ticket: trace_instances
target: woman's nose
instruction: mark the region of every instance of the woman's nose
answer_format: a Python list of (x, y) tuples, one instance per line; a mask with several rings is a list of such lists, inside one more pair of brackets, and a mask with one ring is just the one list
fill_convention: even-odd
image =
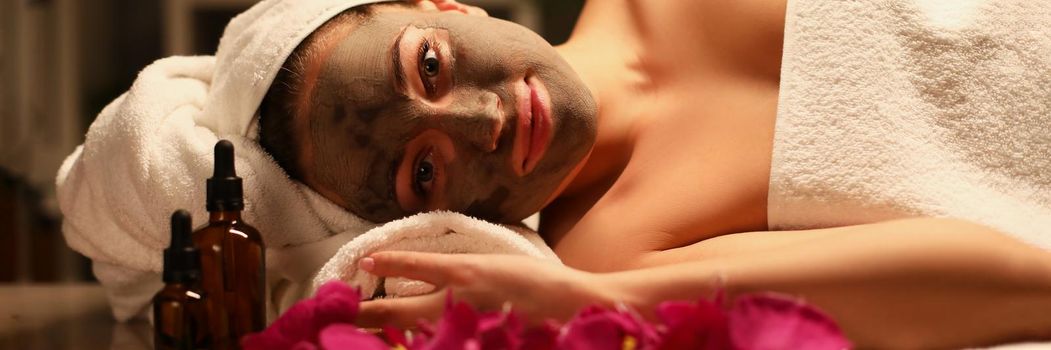
[(447, 108), (438, 119), (441, 126), (449, 135), (457, 137), (486, 152), (492, 152), (497, 148), (502, 130), (504, 126), (505, 117), (501, 107), (500, 97), (495, 93), (488, 91), (482, 91), (477, 93), (459, 95)]

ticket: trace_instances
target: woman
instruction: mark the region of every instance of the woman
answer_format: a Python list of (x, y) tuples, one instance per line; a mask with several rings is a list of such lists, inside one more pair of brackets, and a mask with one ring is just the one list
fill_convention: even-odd
[(585, 304), (624, 302), (644, 311), (667, 299), (691, 299), (721, 290), (731, 294), (767, 289), (799, 295), (830, 313), (859, 347), (966, 347), (1051, 336), (1051, 255), (986, 227), (955, 219), (917, 218), (812, 230), (767, 232), (767, 198), (785, 23), (785, 1), (688, 2), (589, 1), (569, 42), (554, 49), (523, 28), (480, 16), (478, 10), (449, 1), (374, 6), (367, 14), (334, 19), (300, 46), (265, 100), (260, 125), (261, 143), (290, 174), (334, 202), (372, 221), (385, 221), (424, 210), (450, 209), (496, 221), (515, 222), (541, 209), (540, 232), (568, 266), (555, 266), (520, 257), (384, 252), (361, 261), (360, 267), (381, 276), (402, 276), (434, 283), (443, 290), (425, 296), (366, 302), (362, 310), (363, 325), (414, 324), (416, 317), (433, 317), (443, 306), (444, 289), (482, 308), (499, 308), (506, 300), (531, 319), (567, 317)]

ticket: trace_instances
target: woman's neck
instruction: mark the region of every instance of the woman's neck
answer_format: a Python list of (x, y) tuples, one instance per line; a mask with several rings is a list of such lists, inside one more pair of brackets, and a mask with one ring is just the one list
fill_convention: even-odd
[(637, 134), (637, 125), (643, 114), (633, 112), (644, 99), (647, 74), (640, 69), (638, 37), (625, 1), (588, 1), (569, 40), (556, 48), (577, 73), (591, 92), (598, 105), (596, 143), (590, 154), (565, 188), (558, 196), (563, 197), (605, 189), (617, 178), (630, 159)]

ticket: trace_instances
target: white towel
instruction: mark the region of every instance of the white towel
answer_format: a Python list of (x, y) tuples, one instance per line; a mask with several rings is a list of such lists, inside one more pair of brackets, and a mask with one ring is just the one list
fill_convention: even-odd
[[(93, 260), (95, 274), (109, 292), (116, 318), (124, 320), (141, 313), (154, 293), (160, 288), (161, 252), (169, 243), (169, 217), (172, 211), (182, 208), (191, 210), (196, 225), (206, 222), (204, 181), (212, 175), (212, 149), (218, 138), (215, 132), (194, 122), (206, 100), (214, 59), (210, 57), (174, 57), (158, 61), (144, 69), (129, 92), (104, 109), (89, 130), (84, 143), (64, 162), (57, 179), (60, 206), (64, 214), (63, 231), (69, 246)], [(236, 169), (244, 180), (246, 203), (244, 219), (262, 232), (269, 256), (282, 249), (320, 241), (341, 232), (363, 233), (376, 225), (359, 219), (297, 182), (291, 181), (254, 140), (242, 136), (225, 135), (236, 147)], [(269, 282), (287, 280), (309, 282), (311, 274), (292, 274), (300, 267), (275, 265), (271, 257)]]
[(788, 4), (781, 83), (769, 193), (769, 223), (772, 228), (783, 229), (848, 225), (911, 216), (937, 216), (961, 218), (991, 226), (1036, 246), (1051, 249), (1051, 2), (1024, 0), (924, 1), (914, 0), (859, 1), (792, 0)]
[[(558, 258), (537, 233), (527, 228), (516, 226), (501, 226), (450, 212), (434, 212), (416, 215), (375, 228), (345, 244), (319, 272), (314, 280), (313, 291), (330, 280), (341, 280), (360, 288), (364, 297), (373, 295), (378, 285), (379, 278), (356, 268), (358, 260), (374, 252), (398, 250), (456, 254), (467, 253), (489, 253), (525, 255), (560, 263)], [(422, 294), (430, 291), (434, 288), (426, 283), (399, 278), (389, 278), (384, 281), (384, 291), (386, 297), (401, 297)]]
[(196, 225), (205, 223), (205, 179), (211, 176), (213, 165), (212, 148), (219, 138), (229, 139), (236, 147), (236, 170), (244, 180), (246, 204), (243, 214), (245, 221), (259, 229), (267, 247), (267, 278), (270, 316), (305, 294), (318, 270), (344, 243), (376, 226), (342, 209), (300, 183), (291, 180), (258, 145), (253, 127), (257, 108), (280, 67), (299, 42), (328, 19), (346, 9), (376, 0), (270, 0), (261, 2), (234, 19), (226, 29), (216, 56), (176, 57), (159, 60), (142, 71), (129, 91), (107, 106), (90, 127), (83, 144), (67, 158), (56, 177), (58, 197), (64, 217), (63, 231), (69, 246), (93, 260), (93, 270), (107, 291), (116, 318), (120, 321), (144, 315), (151, 298), (161, 286), (162, 250), (169, 244), (169, 219), (171, 212), (179, 208), (191, 210)]

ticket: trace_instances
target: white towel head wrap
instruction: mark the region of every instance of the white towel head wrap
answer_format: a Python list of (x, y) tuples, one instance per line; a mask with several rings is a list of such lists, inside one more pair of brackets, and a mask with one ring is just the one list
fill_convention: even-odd
[(254, 138), (252, 127), (259, 105), (284, 62), (304, 39), (328, 20), (346, 10), (356, 6), (391, 0), (264, 0), (234, 18), (225, 29), (216, 54), (217, 61), (207, 104), (199, 121), (215, 121), (218, 125), (207, 125), (219, 135), (235, 134)]

